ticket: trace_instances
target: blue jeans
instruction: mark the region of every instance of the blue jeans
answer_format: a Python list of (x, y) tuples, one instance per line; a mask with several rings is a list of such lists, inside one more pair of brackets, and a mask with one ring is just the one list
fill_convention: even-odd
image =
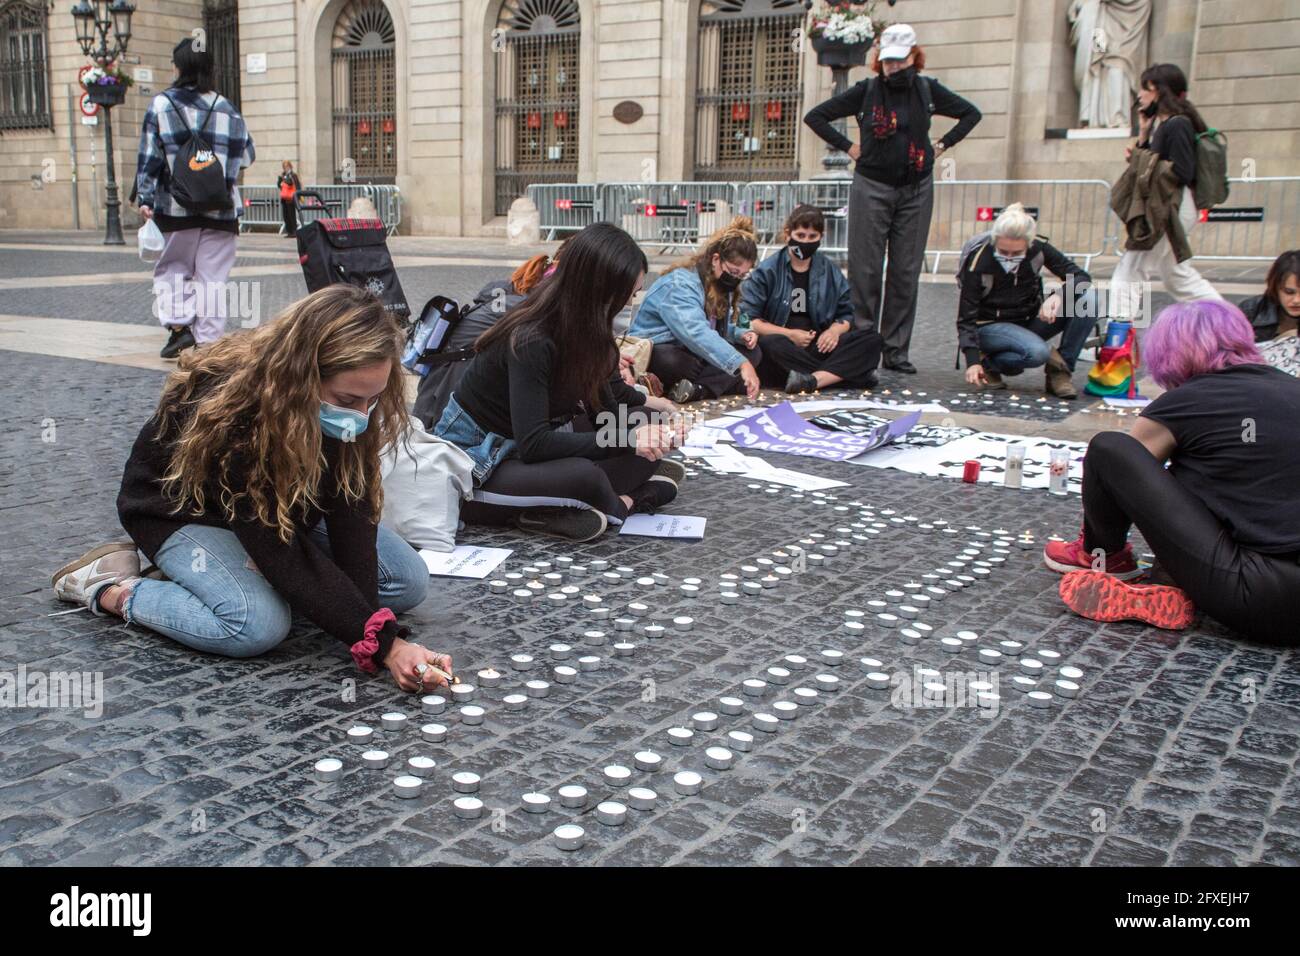
[[(169, 580), (142, 579), (134, 587), (123, 611), (127, 622), (140, 624), (194, 649), (232, 658), (256, 657), (283, 642), (293, 621), (289, 605), (256, 569), (234, 532), (224, 528), (189, 523), (169, 536), (156, 555), (156, 564)], [(429, 573), (420, 556), (392, 530), (380, 524), (377, 535), (379, 605), (399, 613), (420, 604), (427, 594)], [(329, 553), (329, 541), (323, 522), (309, 533), (314, 543)]]
[(475, 487), (481, 487), (502, 460), (512, 455), (516, 447), (516, 442), (493, 432), (486, 432), (457, 401), (453, 391), (443, 412), (433, 431), (434, 436), (455, 444), (469, 455), (474, 464), (472, 471)]
[(1006, 322), (996, 322), (978, 327), (978, 346), (995, 370), (1005, 375), (1017, 375), (1026, 369), (1045, 365), (1050, 355), (1051, 347), (1048, 342), (1059, 333), (1061, 337), (1059, 351), (1067, 367), (1073, 372), (1079, 355), (1094, 324), (1094, 319), (1088, 315), (1076, 315), (1072, 317), (1061, 315), (1051, 325), (1036, 318), (1024, 325)]

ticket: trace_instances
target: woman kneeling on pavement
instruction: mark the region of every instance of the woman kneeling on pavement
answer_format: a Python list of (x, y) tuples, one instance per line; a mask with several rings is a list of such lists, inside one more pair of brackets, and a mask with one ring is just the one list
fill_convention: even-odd
[[(1089, 275), (1044, 239), (1036, 237), (1036, 221), (1018, 202), (1007, 207), (995, 220), (990, 234), (963, 255), (958, 275), (960, 295), (957, 324), (960, 349), (968, 363), (965, 378), (969, 384), (994, 389), (1007, 388), (1003, 375), (1019, 375), (1024, 369), (1045, 366), (1045, 392), (1060, 398), (1075, 399), (1078, 393), (1071, 380), (1077, 359), (1096, 320), (1094, 298)], [(1045, 267), (1065, 283), (1062, 289), (1045, 298), (1040, 272)], [(1047, 344), (1059, 333), (1061, 337), (1059, 349)]]
[(757, 333), (763, 360), (760, 375), (772, 372), (789, 394), (840, 385), (867, 389), (876, 383), (876, 370), (884, 341), (875, 330), (851, 330), (853, 312), (849, 284), (840, 269), (818, 249), (825, 231), (825, 219), (821, 210), (811, 205), (799, 205), (791, 213), (783, 225), (782, 238), (787, 244), (755, 268), (742, 288), (742, 313), (750, 317), (750, 328)]
[(679, 463), (661, 460), (680, 436), (678, 428), (663, 421), (677, 410), (668, 399), (647, 397), (620, 379), (612, 322), (640, 287), (647, 267), (645, 256), (629, 235), (611, 224), (590, 225), (567, 241), (555, 272), (540, 281), (525, 299), (476, 340), (476, 352), (433, 432), (464, 449), (474, 462), (474, 500), (463, 504), (460, 517), (468, 523), (499, 524), (514, 521), (520, 528), (583, 542), (602, 535), (609, 522), (619, 523), (633, 512), (652, 511), (672, 501), (686, 472)]
[(669, 397), (680, 403), (744, 392), (752, 400), (761, 388), (756, 368), (761, 358), (756, 331), (737, 329), (741, 298), (739, 288), (757, 260), (757, 241), (750, 218), (736, 217), (730, 225), (714, 234), (698, 253), (676, 263), (649, 289), (630, 326), (629, 334), (653, 342), (649, 370), (659, 378)]
[[(1154, 380), (1167, 391), (1146, 406), (1129, 434), (1102, 431), (1091, 440), (1083, 466), (1083, 531), (1075, 541), (1049, 543), (1043, 555), (1049, 568), (1066, 573), (1059, 590), (1073, 611), (1100, 622), (1135, 619), (1163, 628), (1187, 628), (1197, 608), (1226, 626), (1260, 642), (1296, 645), (1300, 598), (1300, 513), (1288, 505), (1300, 473), (1300, 380), (1266, 364), (1255, 345), (1250, 324), (1234, 305), (1213, 300), (1173, 305), (1163, 311), (1145, 337), (1144, 358)], [(1174, 584), (1127, 584), (1142, 573), (1125, 538), (1135, 524), (1155, 556), (1156, 568)]]
[[(407, 430), (400, 330), (377, 297), (349, 285), (332, 285), (303, 299), (257, 330), (237, 333), (187, 355), (166, 383), (156, 412), (140, 431), (125, 467), (117, 504), (120, 522), (132, 540), (97, 548), (54, 574), (57, 597), (145, 626), (196, 650), (242, 659), (260, 655), (285, 640), (295, 611), (346, 645), (360, 668), (371, 673), (385, 666), (399, 687), (410, 692), (444, 682), (427, 665), (450, 672), (450, 659), (416, 643), (393, 616), (416, 606), (426, 597), (429, 573), (416, 552), (377, 520), (383, 504), (379, 450), (404, 438)], [(137, 546), (158, 570), (142, 578)]]
[(1300, 376), (1300, 339), (1296, 336), (1300, 327), (1300, 250), (1291, 250), (1284, 253), (1275, 260), (1267, 273), (1264, 293), (1241, 301), (1239, 306), (1253, 326), (1256, 341), (1267, 363), (1294, 376)]

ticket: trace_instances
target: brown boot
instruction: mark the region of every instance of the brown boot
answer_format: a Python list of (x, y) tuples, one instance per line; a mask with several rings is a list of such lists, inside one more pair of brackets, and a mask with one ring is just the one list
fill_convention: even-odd
[(993, 365), (987, 356), (981, 356), (981, 365), (984, 371), (985, 382), (982, 388), (985, 390), (991, 390), (1006, 389), (1007, 386), (1000, 372), (994, 369)]
[(1050, 394), (1062, 399), (1076, 399), (1079, 395), (1072, 382), (1072, 375), (1058, 350), (1052, 349), (1045, 367), (1046, 391)]

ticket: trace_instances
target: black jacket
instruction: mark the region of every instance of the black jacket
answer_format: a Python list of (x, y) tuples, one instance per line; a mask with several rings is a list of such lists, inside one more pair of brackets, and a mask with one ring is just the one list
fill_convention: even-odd
[(999, 322), (1027, 325), (1037, 317), (1044, 300), (1041, 270), (1045, 268), (1062, 280), (1072, 275), (1076, 298), (1091, 285), (1090, 275), (1044, 239), (1039, 238), (1029, 245), (1025, 258), (1014, 273), (1007, 273), (995, 259), (992, 240), (979, 247), (962, 266), (958, 276), (960, 294), (957, 324), (959, 345), (968, 365), (980, 363), (978, 340), (978, 326)]
[[(804, 118), (806, 125), (831, 146), (846, 151), (853, 145), (852, 141), (835, 129), (831, 121), (852, 116), (858, 117), (861, 155), (856, 164), (856, 172), (871, 180), (894, 186), (921, 180), (933, 170), (934, 150), (929, 138), (931, 118), (920, 84), (928, 83), (935, 114), (957, 119), (958, 123), (940, 139), (946, 150), (959, 143), (982, 118), (980, 111), (971, 103), (930, 77), (919, 75), (905, 90), (892, 89), (875, 77), (869, 77), (813, 108)], [(882, 91), (884, 109), (897, 115), (897, 133), (878, 140), (873, 133), (870, 107), (863, 109), (876, 96), (868, 87), (879, 82)], [(924, 159), (919, 169), (908, 161), (908, 147), (914, 142), (924, 144)]]
[(1256, 343), (1276, 339), (1283, 313), (1279, 305), (1264, 294), (1250, 297), (1239, 302), (1238, 306), (1252, 325)]

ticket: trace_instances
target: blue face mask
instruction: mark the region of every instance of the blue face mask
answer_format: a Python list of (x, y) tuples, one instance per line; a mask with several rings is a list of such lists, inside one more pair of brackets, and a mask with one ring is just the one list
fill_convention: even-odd
[(323, 433), (330, 437), (344, 441), (351, 441), (366, 429), (370, 414), (378, 403), (373, 401), (365, 414), (322, 401), (320, 405), (319, 418)]

